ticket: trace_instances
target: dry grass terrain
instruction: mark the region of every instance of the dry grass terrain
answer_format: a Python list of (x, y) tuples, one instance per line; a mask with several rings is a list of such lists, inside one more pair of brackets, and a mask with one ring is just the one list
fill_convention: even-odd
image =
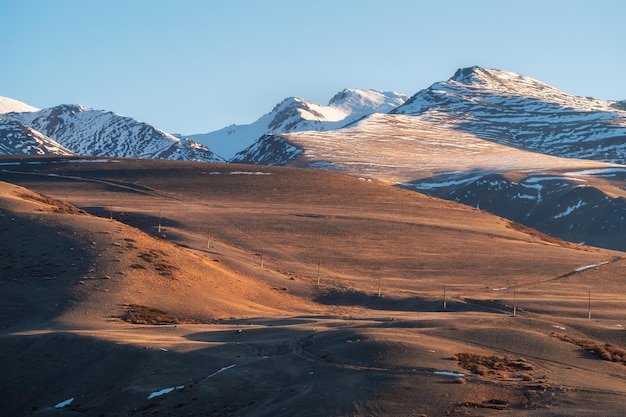
[(325, 171), (164, 161), (116, 160), (72, 162), (66, 160), (7, 158), (0, 167), (0, 312), (3, 380), (0, 389), (1, 415), (30, 416), (292, 416), (447, 416), (620, 416), (626, 396), (624, 254), (561, 242), (478, 210), (377, 183)]

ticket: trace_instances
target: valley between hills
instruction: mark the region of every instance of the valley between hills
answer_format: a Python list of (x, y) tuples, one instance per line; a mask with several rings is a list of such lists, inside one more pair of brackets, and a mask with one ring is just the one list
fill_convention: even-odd
[(32, 157), (2, 156), (0, 176), (0, 275), (3, 382), (0, 387), (1, 414), (13, 416), (392, 416), (622, 416), (626, 387), (626, 342), (623, 281), (626, 265), (623, 252), (565, 242), (481, 210), (395, 187), (381, 181), (324, 170), (180, 161), (73, 157)]

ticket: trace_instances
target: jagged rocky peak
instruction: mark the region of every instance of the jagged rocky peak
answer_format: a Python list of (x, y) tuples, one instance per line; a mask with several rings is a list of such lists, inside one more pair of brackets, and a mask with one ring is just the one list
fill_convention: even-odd
[(271, 113), (281, 113), (292, 112), (300, 110), (303, 110), (312, 114), (316, 117), (323, 118), (323, 115), (313, 109), (315, 104), (301, 98), (297, 97), (289, 97), (286, 98), (275, 106)]
[(92, 109), (87, 107), (79, 104), (61, 104), (61, 105), (51, 108), (52, 111), (65, 113), (69, 114), (73, 114), (85, 111), (94, 110)]
[(295, 128), (301, 121), (306, 120), (320, 121), (325, 119), (325, 115), (321, 111), (322, 109), (312, 103), (300, 98), (294, 97), (290, 97), (285, 99), (275, 106), (271, 113), (269, 114), (272, 118), (268, 125), (269, 130), (289, 131)]
[(471, 66), (473, 67), (459, 68), (450, 79), (450, 81), (454, 81), (465, 84), (476, 84), (485, 85), (491, 82), (495, 82), (512, 81), (516, 79), (522, 80), (525, 77), (519, 74), (514, 73), (497, 69), (487, 69), (477, 66)]

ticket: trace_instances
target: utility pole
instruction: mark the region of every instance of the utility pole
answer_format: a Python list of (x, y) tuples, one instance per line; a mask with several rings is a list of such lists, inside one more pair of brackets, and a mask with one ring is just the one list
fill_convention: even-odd
[(322, 261), (318, 260), (317, 267), (317, 286), (319, 289), (320, 285), (320, 266), (321, 262)]
[(516, 289), (514, 289), (513, 307), (513, 315), (515, 318), (516, 314)]

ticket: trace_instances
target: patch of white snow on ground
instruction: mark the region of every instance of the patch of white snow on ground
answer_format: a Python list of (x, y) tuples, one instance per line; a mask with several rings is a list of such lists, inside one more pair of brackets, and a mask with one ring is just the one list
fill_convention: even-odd
[(579, 272), (580, 272), (599, 266), (604, 265), (609, 263), (611, 261), (606, 261), (599, 263), (585, 266), (578, 268), (574, 271)]
[(421, 182), (418, 184), (407, 183), (403, 184), (403, 185), (417, 189), (429, 189), (440, 188), (458, 185), (462, 185), (469, 184), (476, 181), (483, 176), (476, 176), (462, 179), (445, 181), (441, 182)]
[(176, 389), (180, 390), (184, 388), (184, 385), (181, 385), (181, 386), (166, 388), (159, 391), (153, 392), (148, 396), (148, 399), (150, 399), (167, 394), (171, 392)]
[(71, 404), (74, 400), (74, 397), (71, 398), (66, 400), (59, 403), (54, 406), (54, 408), (62, 408), (66, 406)]
[(465, 374), (447, 371), (435, 371), (434, 374), (439, 375), (450, 376), (457, 377), (461, 377), (465, 376)]
[(617, 173), (622, 173), (626, 172), (626, 168), (604, 168), (600, 169), (590, 169), (565, 173), (565, 175), (571, 175), (592, 176), (604, 176), (613, 175)]
[(567, 216), (570, 214), (575, 210), (587, 204), (587, 203), (580, 199), (577, 203), (572, 206), (568, 206), (564, 211), (553, 216), (552, 218), (556, 220), (557, 219)]
[(257, 171), (256, 172), (246, 171), (233, 171), (228, 174), (230, 175), (272, 175), (272, 173), (261, 172)]
[(225, 367), (224, 367), (210, 375), (205, 378), (210, 378), (225, 371), (235, 367), (237, 365), (233, 364)]
[(227, 172), (211, 171), (209, 172), (202, 172), (202, 174), (209, 175), (252, 175), (256, 176), (263, 175), (272, 175), (274, 174), (269, 172), (251, 171), (233, 171)]

